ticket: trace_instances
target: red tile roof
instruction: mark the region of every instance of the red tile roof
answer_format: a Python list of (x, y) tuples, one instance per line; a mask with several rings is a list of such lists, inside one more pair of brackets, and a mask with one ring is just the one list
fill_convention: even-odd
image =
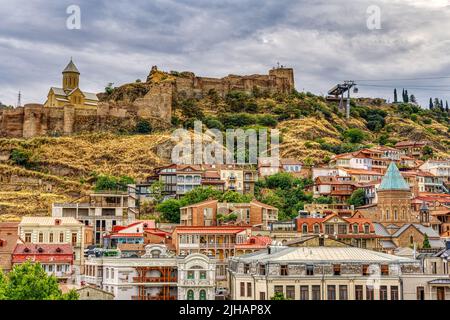
[(73, 263), (73, 250), (71, 245), (67, 244), (17, 244), (13, 252), (12, 257), (12, 263), (22, 263), (28, 261), (46, 263), (50, 262), (59, 263)]

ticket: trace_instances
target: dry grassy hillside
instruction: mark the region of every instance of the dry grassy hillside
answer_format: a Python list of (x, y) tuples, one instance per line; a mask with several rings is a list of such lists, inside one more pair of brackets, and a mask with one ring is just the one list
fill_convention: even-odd
[[(435, 157), (442, 158), (449, 157), (449, 129), (448, 116), (415, 109), (408, 106), (386, 105), (380, 100), (367, 100), (353, 101), (352, 118), (347, 122), (335, 104), (329, 104), (323, 98), (301, 93), (284, 96), (269, 96), (258, 93), (249, 96), (240, 94), (221, 99), (212, 93), (207, 97), (194, 101), (176, 101), (175, 108), (174, 127), (185, 126), (189, 128), (194, 119), (202, 119), (207, 126), (222, 129), (233, 127), (275, 127), (281, 130), (282, 140), (281, 153), (283, 157), (293, 157), (313, 164), (326, 163), (333, 154), (350, 151), (380, 143), (390, 145), (406, 139), (431, 141)], [(153, 168), (169, 162), (171, 147), (170, 132), (159, 132), (147, 135), (122, 135), (111, 133), (93, 133), (67, 137), (41, 137), (30, 139), (0, 139), (0, 219), (13, 219), (25, 214), (48, 215), (51, 202), (70, 201), (90, 191), (97, 175), (129, 176), (137, 180), (142, 180), (150, 174)], [(363, 131), (363, 138), (357, 142), (349, 140), (348, 130)], [(25, 161), (13, 153), (17, 150), (26, 155)]]

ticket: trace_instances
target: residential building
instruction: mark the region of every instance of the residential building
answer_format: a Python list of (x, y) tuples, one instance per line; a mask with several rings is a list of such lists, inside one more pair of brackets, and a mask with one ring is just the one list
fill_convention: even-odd
[(329, 176), (324, 176), (322, 177), (317, 177), (314, 182), (313, 193), (313, 197), (317, 198), (321, 196), (325, 196), (330, 197), (336, 201), (340, 203), (346, 202), (350, 198), (352, 194), (357, 188), (356, 183), (352, 181), (351, 177)]
[(167, 250), (165, 245), (152, 244), (145, 247), (145, 254), (138, 258), (123, 258), (119, 256), (113, 257), (89, 258), (86, 263), (86, 272), (85, 279), (86, 283), (97, 286), (106, 291), (114, 294), (116, 300), (215, 300), (215, 275), (216, 269), (215, 260), (208, 256), (199, 253), (187, 255), (175, 255)]
[(12, 265), (12, 254), (17, 243), (19, 239), (18, 232), (18, 228), (19, 222), (0, 222), (0, 272), (10, 272)]
[[(402, 292), (402, 279), (407, 275), (413, 276), (421, 273), (420, 263), (414, 260), (359, 248), (351, 247), (273, 247), (230, 259), (229, 266), (229, 276), (231, 300), (268, 300), (277, 293), (283, 294), (287, 299), (298, 300), (399, 300), (404, 299)], [(373, 279), (376, 274), (377, 285), (375, 285)]]
[(73, 264), (79, 268), (82, 273), (84, 262), (85, 234), (85, 226), (73, 217), (23, 217), (18, 227), (18, 232), (21, 240), (23, 241), (27, 248), (34, 247), (31, 245), (37, 245), (45, 249), (44, 245), (49, 245), (49, 249), (53, 250), (59, 249), (65, 249), (61, 252), (68, 254), (68, 249), (62, 245), (67, 245), (71, 247), (71, 253), (73, 250)]
[(63, 294), (64, 294), (69, 292), (74, 289), (79, 296), (79, 300), (93, 300), (97, 301), (110, 300), (114, 300), (114, 295), (101, 289), (97, 287), (87, 285), (81, 286), (69, 284), (60, 284), (59, 286)]
[[(420, 166), (420, 169), (424, 171), (432, 173), (434, 176), (442, 178), (443, 182), (447, 184), (448, 186), (450, 183), (450, 159), (445, 159), (447, 160), (428, 160)], [(445, 192), (449, 192), (448, 190)]]
[(71, 217), (80, 221), (86, 226), (92, 227), (94, 237), (94, 244), (99, 245), (103, 245), (103, 237), (112, 231), (113, 227), (117, 225), (121, 226), (130, 224), (135, 221), (137, 214), (135, 190), (131, 190), (128, 192), (98, 192), (89, 195), (87, 201), (83, 202), (84, 199), (80, 199), (80, 202), (62, 203), (54, 203), (52, 206), (52, 216), (56, 218), (65, 217)]
[(221, 220), (218, 219), (218, 215), (225, 217), (232, 214), (236, 216), (236, 220), (231, 223), (239, 225), (248, 225), (261, 228), (263, 230), (269, 230), (270, 224), (278, 220), (278, 209), (272, 206), (253, 200), (249, 203), (220, 203), (216, 200), (207, 200), (202, 202), (180, 208), (180, 224), (183, 226), (216, 226), (222, 224)]
[(395, 148), (401, 151), (404, 155), (412, 157), (416, 159), (420, 158), (424, 155), (423, 154), (424, 147), (428, 145), (428, 141), (403, 141), (396, 143)]
[(350, 217), (342, 217), (335, 213), (322, 218), (307, 216), (309, 217), (300, 217), (296, 219), (297, 227), (297, 231), (304, 237), (312, 235), (325, 235), (330, 238), (335, 239), (352, 246), (366, 249), (379, 250), (379, 236), (375, 233), (375, 229), (372, 220), (365, 218), (359, 214), (356, 214)]
[(71, 278), (74, 272), (73, 268), (74, 260), (74, 252), (71, 245), (62, 243), (56, 244), (35, 244), (28, 243), (24, 244), (17, 244), (12, 254), (12, 264), (17, 265), (22, 264), (28, 261), (34, 263), (40, 263), (45, 271), (49, 276), (54, 275), (60, 282), (67, 282), (69, 278)]

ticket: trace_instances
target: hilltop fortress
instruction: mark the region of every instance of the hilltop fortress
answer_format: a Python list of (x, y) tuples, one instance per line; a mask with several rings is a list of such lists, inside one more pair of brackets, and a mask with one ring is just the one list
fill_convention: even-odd
[(294, 89), (294, 73), (292, 68), (279, 67), (271, 69), (267, 75), (250, 75), (246, 76), (232, 75), (219, 79), (215, 78), (199, 77), (191, 72), (173, 72), (167, 73), (158, 70), (156, 66), (152, 67), (146, 83), (135, 83), (122, 86), (109, 93), (94, 94), (83, 91), (79, 88), (80, 72), (71, 60), (63, 72), (62, 88), (51, 87), (45, 104), (28, 104), (23, 107), (0, 110), (0, 136), (5, 137), (27, 138), (44, 135), (68, 135), (76, 133), (100, 131), (113, 131), (126, 130), (134, 127), (142, 119), (149, 121), (153, 128), (163, 129), (171, 127), (172, 107), (174, 99), (201, 98), (213, 91), (223, 97), (231, 91), (238, 91), (251, 92), (257, 87), (260, 91), (287, 93)]

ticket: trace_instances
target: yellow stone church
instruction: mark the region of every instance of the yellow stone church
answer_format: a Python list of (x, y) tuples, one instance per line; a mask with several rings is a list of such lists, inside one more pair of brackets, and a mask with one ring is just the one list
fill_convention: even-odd
[(82, 91), (79, 87), (79, 83), (80, 73), (71, 58), (71, 60), (67, 66), (63, 71), (63, 79), (62, 88), (55, 87), (51, 87), (47, 97), (47, 101), (44, 103), (44, 107), (61, 107), (67, 105), (72, 105), (76, 107), (92, 108), (96, 108), (98, 104), (98, 99), (96, 94)]

